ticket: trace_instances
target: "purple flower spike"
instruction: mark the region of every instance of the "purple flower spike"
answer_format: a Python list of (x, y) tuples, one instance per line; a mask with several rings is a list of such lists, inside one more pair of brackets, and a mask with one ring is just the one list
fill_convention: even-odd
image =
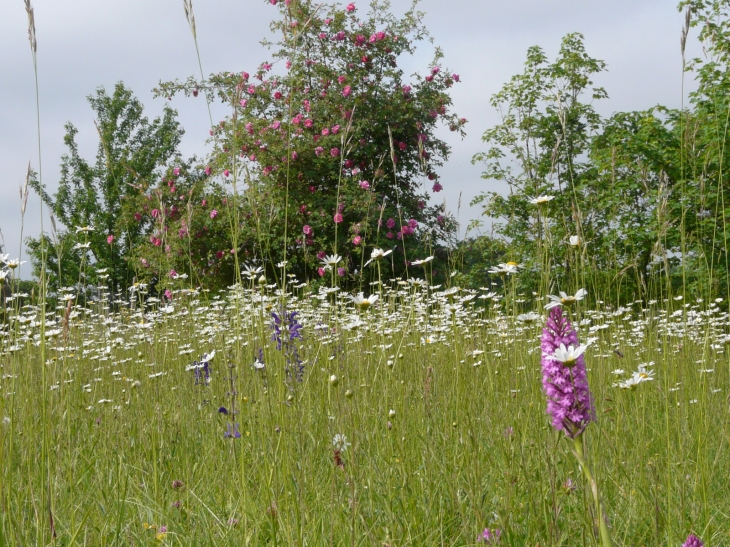
[(481, 543), (485, 543), (488, 545), (495, 545), (499, 544), (501, 533), (500, 529), (493, 529), (486, 528), (480, 535), (478, 541)]
[(584, 356), (580, 355), (571, 363), (564, 363), (554, 357), (556, 352), (561, 346), (579, 348), (578, 335), (559, 306), (551, 310), (541, 339), (543, 386), (548, 399), (547, 412), (551, 417), (553, 427), (564, 432), (569, 438), (574, 438), (582, 433), (588, 424), (596, 419), (593, 401), (587, 381)]
[(704, 543), (696, 536), (694, 534), (690, 534), (685, 542), (682, 546), (683, 547), (704, 547)]

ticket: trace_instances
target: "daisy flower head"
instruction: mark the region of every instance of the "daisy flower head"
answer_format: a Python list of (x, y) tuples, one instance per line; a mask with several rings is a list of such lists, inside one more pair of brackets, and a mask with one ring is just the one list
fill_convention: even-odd
[(373, 294), (366, 298), (364, 297), (364, 293), (360, 292), (355, 296), (349, 296), (349, 297), (355, 305), (355, 306), (364, 311), (368, 309), (372, 305), (379, 299), (379, 295)]
[(371, 258), (365, 263), (365, 267), (366, 266), (375, 261), (381, 260), (385, 257), (392, 253), (392, 250), (385, 251), (379, 248), (374, 248), (371, 253)]
[(534, 205), (541, 205), (546, 203), (554, 199), (555, 197), (556, 196), (546, 195), (541, 195), (537, 197), (530, 200), (530, 203)]
[(578, 301), (583, 300), (587, 294), (586, 289), (580, 289), (573, 295), (569, 295), (562, 291), (559, 292), (560, 296), (550, 295), (546, 297), (551, 301), (545, 305), (545, 309), (550, 309), (561, 306), (568, 306), (572, 305)]
[(25, 263), (26, 263), (26, 261), (22, 261), (22, 262), (17, 259), (14, 259), (10, 260), (5, 260), (5, 266), (13, 270), (17, 268), (21, 265)]
[(337, 253), (332, 255), (326, 255), (320, 262), (325, 268), (330, 269), (335, 267), (342, 259)]
[(337, 433), (333, 438), (332, 443), (334, 448), (343, 452), (347, 450), (347, 448), (352, 445), (347, 439), (345, 435)]
[(569, 245), (575, 247), (581, 246), (583, 243), (582, 239), (577, 235), (571, 235), (569, 239)]
[(413, 265), (422, 265), (427, 263), (433, 260), (434, 256), (433, 255), (423, 259), (415, 260), (410, 263)]
[(575, 348), (572, 344), (566, 347), (562, 342), (559, 347), (555, 348), (553, 355), (547, 357), (549, 358), (558, 361), (568, 368), (572, 367), (576, 364), (579, 357), (584, 353), (587, 348), (587, 345), (580, 345)]
[(496, 266), (491, 267), (487, 272), (493, 274), (498, 274), (503, 276), (517, 273), (522, 266), (515, 262), (511, 261), (506, 263), (501, 263)]

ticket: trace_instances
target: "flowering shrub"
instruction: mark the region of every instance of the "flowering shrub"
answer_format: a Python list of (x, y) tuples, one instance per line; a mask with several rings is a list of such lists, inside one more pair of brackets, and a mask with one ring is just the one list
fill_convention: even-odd
[[(213, 129), (214, 151), (212, 162), (218, 172), (230, 173), (231, 181), (243, 178), (247, 187), (241, 200), (243, 237), (258, 239), (260, 254), (281, 256), (285, 248), (292, 267), (305, 263), (312, 269), (317, 266), (316, 252), (336, 249), (356, 268), (364, 259), (363, 249), (369, 246), (398, 245), (402, 265), (404, 248), (413, 248), (423, 239), (424, 226), (431, 230), (434, 240), (440, 240), (447, 224), (436, 220), (443, 210), (427, 205), (429, 194), (443, 189), (436, 170), (449, 155), (449, 147), (434, 135), (439, 123), (463, 134), (464, 121), (450, 111), (449, 88), (460, 79), (442, 67), (439, 50), (431, 66), (409, 83), (398, 66), (399, 57), (413, 53), (416, 43), (428, 36), (418, 14), (410, 11), (401, 19), (394, 18), (382, 3), (374, 3), (371, 12), (362, 19), (357, 4), (325, 12), (309, 2), (279, 3), (280, 17), (271, 27), (283, 35), (272, 63), (264, 62), (253, 72), (215, 74), (208, 82), (162, 83), (157, 93), (167, 97), (181, 91), (195, 96), (202, 90), (231, 105), (233, 113)], [(386, 231), (381, 221), (393, 218)]]

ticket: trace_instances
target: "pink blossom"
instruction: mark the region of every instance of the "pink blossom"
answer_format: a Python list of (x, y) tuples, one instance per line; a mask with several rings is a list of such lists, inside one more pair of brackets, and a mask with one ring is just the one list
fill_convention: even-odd
[(313, 125), (313, 121), (310, 119), (305, 119), (304, 122), (304, 126), (307, 128), (311, 128)]
[(316, 256), (317, 256), (317, 258), (321, 260), (325, 258), (326, 256), (326, 252), (324, 251), (319, 251)]
[(205, 174), (208, 176), (210, 176), (212, 172), (212, 170), (210, 166), (206, 166), (205, 170)]
[(245, 108), (247, 105), (248, 101), (245, 99), (241, 99), (239, 103), (241, 107)]
[[(171, 291), (169, 290), (171, 289), (166, 289), (164, 295), (167, 300), (172, 300), (173, 296)], [(162, 526), (161, 525), (160, 530), (164, 527)]]
[(323, 32), (319, 34), (319, 38), (323, 40), (327, 38), (327, 34)]
[(460, 78), (459, 74), (454, 73), (453, 75), (452, 73), (452, 79), (457, 82), (460, 82)]
[(179, 167), (175, 167), (174, 169), (173, 167), (173, 175), (175, 176), (179, 176), (180, 172), (180, 168)]
[(432, 66), (431, 73), (434, 75), (440, 72), (440, 68), (438, 66), (434, 66), (433, 68)]
[(207, 202), (206, 198), (205, 200), (204, 198), (201, 202), (201, 204), (204, 208), (206, 206)]
[(376, 33), (376, 39), (379, 41), (384, 40), (386, 36), (385, 32), (381, 31), (380, 31)]
[(319, 267), (317, 271), (318, 271), (319, 276), (322, 277), (325, 275), (325, 268), (323, 267)]
[(303, 227), (303, 233), (308, 236), (310, 236), (313, 234), (313, 230), (311, 226), (307, 225), (306, 225), (304, 226)]
[(358, 246), (362, 243), (362, 239), (361, 236), (358, 235), (354, 237), (352, 241), (353, 245)]
[(216, 258), (220, 260), (224, 255), (224, 251), (219, 250), (219, 251), (216, 252)]
[(141, 221), (142, 217), (142, 215), (138, 212), (134, 214), (134, 218), (137, 222)]
[(149, 263), (145, 258), (141, 258), (141, 262), (142, 264), (145, 268), (149, 267)]
[(334, 134), (338, 134), (340, 130), (340, 125), (336, 125), (331, 128), (331, 133)]
[(390, 229), (392, 230), (395, 226), (396, 223), (394, 218), (389, 218), (386, 223), (386, 226)]
[(344, 277), (346, 274), (346, 270), (344, 267), (340, 267), (339, 269), (338, 267), (337, 273), (339, 277)]
[(329, 135), (329, 128), (323, 128), (321, 132), (322, 136), (325, 136)]
[(210, 213), (210, 218), (213, 219), (217, 217), (218, 213), (219, 212), (215, 209), (213, 209)]
[(339, 75), (337, 79), (339, 84), (344, 84), (346, 80), (346, 76), (343, 75)]
[(169, 272), (169, 276), (174, 279), (174, 278), (178, 277), (178, 273), (173, 269), (172, 268)]
[(346, 9), (348, 12), (352, 12), (356, 10), (354, 3), (351, 3), (347, 5)]
[(436, 192), (434, 193), (440, 192), (443, 188), (443, 187), (440, 183), (436, 182), (433, 186), (433, 192)]
[(339, 31), (335, 36), (335, 40), (339, 41), (343, 41), (345, 39), (345, 35), (346, 36), (344, 31)]
[(271, 127), (273, 130), (277, 130), (280, 128), (281, 124), (281, 122), (277, 120), (271, 126)]
[(324, 21), (326, 25), (330, 25), (332, 21), (332, 19), (330, 18), (326, 18)]
[(151, 216), (154, 218), (158, 218), (160, 215), (160, 211), (156, 208), (151, 211)]
[(425, 202), (421, 200), (419, 200), (417, 204), (418, 209), (421, 210), (425, 208)]
[(229, 177), (230, 173), (231, 172), (227, 169), (225, 169), (223, 173), (225, 177)]
[(346, 98), (350, 96), (352, 90), (350, 85), (346, 86), (345, 86), (342, 91), (342, 95)]
[(364, 180), (359, 182), (359, 186), (363, 189), (367, 190), (370, 186), (369, 182), (366, 180)]
[(242, 71), (242, 77), (243, 81), (248, 81), (248, 80), (250, 76), (248, 72), (244, 71), (243, 73)]
[(270, 4), (275, 6), (277, 4), (278, 0), (270, 0)]
[(107, 242), (108, 244), (112, 244), (114, 242), (115, 238), (115, 236), (111, 234), (107, 236)]
[(408, 96), (410, 93), (412, 88), (410, 87), (412, 86), (405, 85), (407, 86), (403, 86), (402, 91), (405, 96)]
[(390, 232), (387, 232), (386, 236), (388, 239), (392, 239), (394, 238), (394, 234), (393, 233), (389, 231)]
[(319, 157), (324, 152), (324, 148), (320, 147), (316, 147), (318, 148), (315, 148), (315, 155)]
[(333, 218), (334, 222), (337, 224), (341, 223), (343, 220), (343, 215), (339, 212), (335, 214)]
[(408, 226), (412, 229), (413, 229), (417, 228), (418, 224), (417, 220), (411, 218), (411, 219), (408, 220)]
[(291, 155), (291, 159), (294, 161), (296, 161), (298, 158), (298, 153), (295, 151), (293, 151)]
[(332, 157), (338, 157), (340, 154), (340, 149), (335, 147), (330, 150), (330, 153)]

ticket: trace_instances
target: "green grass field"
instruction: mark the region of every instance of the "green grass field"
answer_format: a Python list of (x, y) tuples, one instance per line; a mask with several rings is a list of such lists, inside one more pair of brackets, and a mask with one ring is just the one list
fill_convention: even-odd
[[(145, 312), (126, 303), (100, 301), (87, 308), (62, 306), (46, 317), (45, 344), (41, 344), (38, 308), (7, 309), (9, 329), (4, 330), (0, 408), (1, 505), (0, 545), (216, 545), (391, 545), (476, 545), (484, 528), (501, 530), (500, 546), (596, 546), (596, 521), (589, 491), (571, 450), (572, 442), (550, 426), (541, 380), (539, 336), (545, 321), (524, 322), (503, 313), (503, 301), (480, 292), (435, 290), (403, 282), (391, 284), (371, 308), (359, 311), (342, 292), (308, 294), (302, 285), (283, 297), (274, 286), (239, 288), (217, 296), (180, 291), (170, 305), (151, 303)], [(598, 419), (585, 433), (586, 453), (599, 483), (614, 542), (620, 546), (680, 545), (691, 531), (710, 545), (730, 545), (730, 476), (727, 337), (728, 317), (715, 303), (670, 301), (617, 309), (572, 309), (582, 343), (591, 342), (585, 356)], [(271, 311), (279, 311), (283, 301), (303, 328), (280, 326), (281, 350), (273, 336)], [(649, 378), (628, 390), (615, 386), (639, 369)], [(204, 354), (216, 351), (207, 368), (192, 368)], [(541, 298), (533, 306), (544, 317)]]

